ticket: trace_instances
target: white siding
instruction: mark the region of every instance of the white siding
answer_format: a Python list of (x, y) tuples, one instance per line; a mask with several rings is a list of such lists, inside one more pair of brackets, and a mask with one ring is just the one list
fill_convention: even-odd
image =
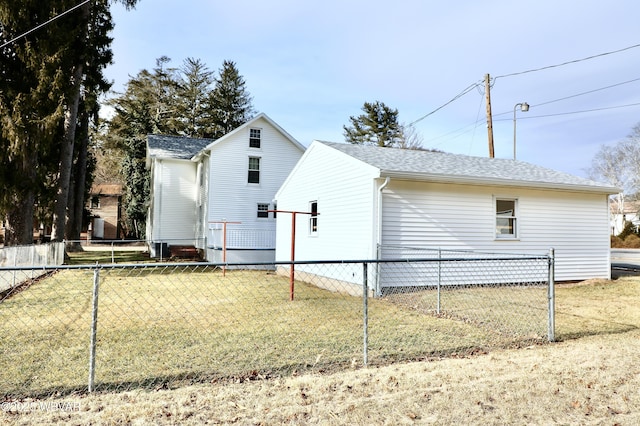
[[(393, 180), (384, 191), (383, 206), (383, 246), (414, 246), (449, 249), (463, 249), (499, 253), (517, 253), (546, 254), (552, 246), (556, 253), (556, 280), (578, 280), (599, 277), (608, 278), (610, 274), (609, 256), (608, 207), (606, 195), (557, 191), (446, 184), (422, 183)], [(518, 238), (514, 240), (495, 239), (495, 214), (494, 199), (496, 198), (513, 198), (518, 200)]]
[[(318, 201), (318, 233), (312, 236), (309, 231), (309, 215), (297, 214), (296, 229), (296, 260), (370, 259), (374, 251), (372, 234), (374, 215), (375, 183), (376, 169), (324, 145), (312, 144), (278, 193), (278, 208), (283, 210), (308, 212), (312, 201)], [(291, 247), (291, 214), (280, 213), (277, 218), (278, 226), (277, 232), (276, 259), (282, 261), (290, 261)]]
[(153, 234), (150, 238), (155, 241), (167, 241), (169, 245), (180, 244), (194, 244), (196, 219), (196, 196), (197, 192), (196, 179), (196, 164), (190, 161), (178, 160), (156, 160), (153, 169), (154, 174), (153, 179), (154, 196), (153, 203)]
[(200, 249), (206, 249), (207, 245), (207, 233), (208, 228), (207, 221), (208, 191), (209, 165), (208, 156), (199, 161), (196, 180), (197, 178), (196, 225), (196, 235), (197, 239), (196, 243), (196, 247)]
[[(238, 224), (227, 224), (227, 231), (229, 240), (235, 229), (246, 235), (262, 235), (265, 231), (275, 233), (276, 223), (271, 212), (268, 218), (257, 218), (257, 203), (269, 204), (270, 210), (274, 207), (272, 202), (277, 191), (302, 155), (302, 150), (292, 143), (266, 120), (260, 118), (250, 126), (230, 135), (211, 149), (209, 160), (209, 178), (207, 216), (207, 229), (208, 247), (213, 247), (213, 237), (218, 234), (214, 230), (223, 228), (221, 224), (211, 223), (225, 220), (229, 222), (242, 222)], [(248, 169), (249, 157), (260, 157), (260, 184), (248, 184)], [(251, 128), (261, 128), (261, 148), (249, 148), (249, 133)], [(247, 241), (242, 248), (250, 248), (252, 241)]]

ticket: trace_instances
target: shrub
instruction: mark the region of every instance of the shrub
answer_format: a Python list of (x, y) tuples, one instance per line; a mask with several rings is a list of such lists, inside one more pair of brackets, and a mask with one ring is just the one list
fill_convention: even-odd
[(624, 243), (624, 242), (620, 237), (613, 235), (611, 235), (610, 238), (610, 247), (613, 248), (622, 248)]
[(624, 239), (623, 243), (623, 247), (626, 248), (640, 248), (640, 238), (639, 236), (635, 234), (631, 234)]
[(619, 237), (623, 240), (625, 240), (628, 236), (633, 235), (637, 235), (637, 228), (633, 223), (629, 221), (625, 221), (623, 230), (618, 234), (618, 238)]

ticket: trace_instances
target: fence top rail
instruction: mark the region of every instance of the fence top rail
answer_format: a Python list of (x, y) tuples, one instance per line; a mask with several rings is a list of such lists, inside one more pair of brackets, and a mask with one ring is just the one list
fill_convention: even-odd
[(120, 244), (124, 245), (137, 244), (149, 244), (166, 242), (183, 241), (195, 241), (204, 240), (204, 237), (187, 237), (183, 238), (174, 238), (152, 239), (88, 239), (64, 240), (63, 243), (85, 243), (88, 241), (92, 243), (97, 245), (102, 244)]
[(478, 262), (535, 260), (540, 261), (549, 260), (549, 255), (533, 255), (524, 257), (477, 257), (471, 258), (467, 257), (457, 258), (417, 258), (409, 259), (405, 258), (387, 259), (334, 260), (294, 261), (256, 262), (231, 263), (195, 262), (154, 262), (110, 264), (63, 265), (31, 266), (22, 266), (0, 267), (0, 271), (33, 270), (41, 270), (45, 271), (64, 270), (108, 269), (177, 268), (190, 268), (199, 267), (216, 268), (270, 266), (334, 264), (371, 264), (394, 263), (424, 263), (447, 262)]
[[(511, 257), (513, 256), (528, 257), (532, 254), (526, 253), (502, 252), (487, 251), (468, 249), (461, 249), (451, 248), (433, 247), (415, 246), (393, 245), (379, 245), (380, 249), (396, 250), (437, 253), (448, 253), (467, 254), (493, 256), (507, 256)], [(546, 251), (543, 255), (547, 255)]]
[(11, 245), (9, 246), (6, 245), (0, 246), (0, 250), (5, 249), (19, 249), (35, 247), (40, 247), (54, 245), (64, 244), (64, 242), (51, 241), (49, 242), (45, 242), (34, 244)]

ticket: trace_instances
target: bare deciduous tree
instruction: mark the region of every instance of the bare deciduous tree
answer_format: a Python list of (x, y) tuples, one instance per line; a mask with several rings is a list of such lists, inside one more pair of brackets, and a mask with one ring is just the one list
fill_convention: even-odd
[(587, 170), (588, 175), (591, 179), (604, 181), (622, 190), (614, 196), (616, 213), (620, 214), (624, 214), (625, 200), (629, 198), (634, 199), (638, 197), (640, 190), (640, 124), (637, 124), (627, 137), (613, 145), (602, 145), (592, 160), (591, 166)]

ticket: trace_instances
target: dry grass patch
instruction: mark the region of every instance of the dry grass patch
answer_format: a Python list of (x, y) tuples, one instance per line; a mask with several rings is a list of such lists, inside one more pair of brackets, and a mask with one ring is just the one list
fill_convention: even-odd
[(50, 401), (78, 411), (16, 411), (0, 413), (0, 419), (19, 425), (36, 424), (247, 424), (273, 425), (290, 424), (370, 425), (433, 424), (601, 424), (634, 425), (640, 423), (640, 361), (640, 333), (636, 330), (625, 333), (594, 336), (526, 349), (495, 351), (487, 355), (461, 359), (445, 359), (433, 362), (418, 362), (321, 375), (313, 374), (239, 383), (202, 384), (169, 391), (152, 391), (146, 390), (67, 397)]
[[(100, 284), (96, 370), (96, 390), (124, 390), (137, 387), (172, 388), (196, 382), (219, 380), (227, 381), (282, 376), (309, 371), (324, 372), (363, 366), (363, 307), (361, 298), (331, 292), (303, 283), (296, 283), (296, 300), (290, 303), (288, 278), (263, 271), (228, 271), (225, 275), (211, 268), (178, 265), (169, 267), (144, 266), (137, 269), (100, 269)], [(0, 388), (9, 396), (45, 396), (59, 392), (66, 393), (87, 388), (93, 271), (64, 270), (5, 300), (0, 313), (0, 352), (10, 360), (8, 368), (0, 372)], [(392, 361), (423, 359), (450, 353), (467, 353), (490, 342), (491, 333), (467, 323), (430, 316), (379, 299), (370, 301), (369, 360), (370, 364), (384, 364)]]
[(70, 265), (90, 265), (98, 263), (100, 264), (121, 263), (157, 262), (149, 257), (149, 253), (141, 250), (117, 250), (119, 249), (112, 250), (105, 248), (105, 250), (89, 250), (85, 251), (81, 249), (79, 250), (66, 252), (66, 263)]
[(571, 339), (596, 334), (620, 333), (640, 328), (640, 277), (626, 277), (614, 281), (606, 280), (591, 280), (577, 284), (557, 285), (556, 290), (556, 336), (562, 340)]
[[(11, 360), (0, 374), (0, 388), (9, 394), (22, 392), (45, 396), (60, 390), (64, 396), (42, 400), (59, 405), (73, 401), (80, 411), (20, 410), (21, 405), (5, 405), (0, 419), (19, 423), (123, 423), (198, 424), (203, 422), (253, 424), (314, 424), (535, 423), (603, 423), (634, 424), (638, 422), (640, 362), (640, 279), (628, 278), (612, 281), (598, 281), (557, 288), (556, 315), (558, 343), (517, 350), (492, 350), (488, 355), (464, 358), (472, 347), (481, 347), (483, 339), (494, 339), (484, 328), (460, 321), (438, 318), (380, 299), (370, 300), (370, 368), (359, 368), (362, 354), (362, 300), (296, 283), (296, 302), (288, 302), (288, 278), (255, 271), (227, 271), (226, 278), (219, 272), (193, 270), (180, 274), (141, 269), (136, 275), (104, 272), (101, 282), (98, 366), (98, 382), (102, 392), (88, 396), (67, 393), (86, 385), (88, 335), (84, 335), (91, 273), (67, 271), (43, 282), (3, 302), (0, 311), (0, 357)], [(454, 353), (463, 358), (385, 366), (389, 361), (433, 359), (437, 355)], [(124, 390), (146, 385), (147, 390), (108, 393), (109, 389)], [(54, 312), (66, 312), (62, 320)], [(206, 379), (208, 384), (190, 385)]]

